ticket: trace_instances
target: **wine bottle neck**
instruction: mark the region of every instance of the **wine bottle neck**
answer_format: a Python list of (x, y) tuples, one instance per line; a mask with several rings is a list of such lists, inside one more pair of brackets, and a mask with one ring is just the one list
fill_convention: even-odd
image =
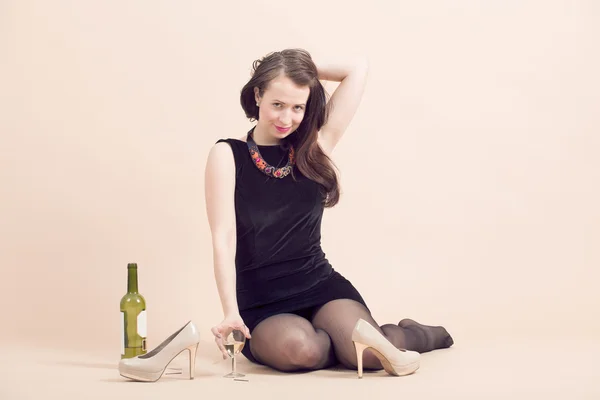
[(128, 292), (131, 293), (138, 293), (138, 289), (137, 268), (130, 268), (132, 267), (128, 268)]

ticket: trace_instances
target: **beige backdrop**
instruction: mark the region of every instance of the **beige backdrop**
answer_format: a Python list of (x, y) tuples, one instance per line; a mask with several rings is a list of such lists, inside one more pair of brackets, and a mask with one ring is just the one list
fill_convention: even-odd
[[(322, 246), (332, 265), (358, 287), (381, 324), (411, 317), (425, 323), (446, 325), (458, 344), (479, 338), (532, 337), (598, 337), (600, 238), (600, 107), (599, 7), (596, 1), (441, 1), (415, 2), (367, 1), (363, 7), (342, 0), (297, 2), (235, 1), (205, 5), (200, 1), (55, 2), (5, 0), (0, 3), (0, 250), (2, 322), (0, 334), (5, 343), (33, 344), (77, 351), (92, 348), (119, 357), (119, 300), (126, 290), (127, 262), (138, 262), (140, 289), (147, 301), (150, 347), (191, 318), (197, 323), (210, 346), (210, 327), (223, 317), (213, 278), (210, 233), (205, 213), (203, 173), (208, 150), (219, 138), (240, 137), (251, 127), (239, 105), (239, 91), (248, 78), (252, 61), (271, 51), (291, 47), (305, 47), (319, 62), (334, 62), (366, 53), (372, 65), (362, 106), (333, 156), (342, 173), (343, 195), (340, 205), (324, 214)], [(330, 94), (337, 85), (326, 83)]]

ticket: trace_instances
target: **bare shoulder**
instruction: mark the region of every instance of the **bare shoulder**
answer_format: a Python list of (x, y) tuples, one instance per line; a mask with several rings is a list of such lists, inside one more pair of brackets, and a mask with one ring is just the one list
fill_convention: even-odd
[(226, 142), (218, 142), (213, 145), (209, 153), (209, 158), (213, 156), (220, 157), (221, 157), (225, 154), (233, 154), (232, 151), (231, 146)]
[(235, 220), (234, 197), (235, 184), (236, 180), (235, 173), (235, 164), (233, 150), (228, 142), (218, 142), (213, 145), (209, 152), (205, 172), (205, 200), (208, 219), (214, 243), (221, 245), (224, 243), (230, 244), (235, 235)]
[(233, 150), (227, 142), (220, 142), (214, 144), (210, 150), (207, 159), (206, 172), (212, 174), (226, 174), (234, 168), (234, 159)]

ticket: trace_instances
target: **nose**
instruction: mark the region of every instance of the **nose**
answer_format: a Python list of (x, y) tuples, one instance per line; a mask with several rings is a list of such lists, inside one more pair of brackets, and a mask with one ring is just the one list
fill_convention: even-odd
[(286, 127), (290, 125), (292, 120), (287, 110), (281, 112), (279, 119), (281, 124), (281, 125)]

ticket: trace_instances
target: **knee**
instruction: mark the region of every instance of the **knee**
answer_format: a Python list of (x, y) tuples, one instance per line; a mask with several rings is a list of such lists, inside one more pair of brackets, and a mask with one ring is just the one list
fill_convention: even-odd
[(313, 368), (320, 364), (327, 356), (328, 349), (324, 349), (317, 341), (313, 340), (307, 335), (296, 335), (287, 339), (285, 346), (285, 351), (287, 358), (292, 365), (297, 368)]

